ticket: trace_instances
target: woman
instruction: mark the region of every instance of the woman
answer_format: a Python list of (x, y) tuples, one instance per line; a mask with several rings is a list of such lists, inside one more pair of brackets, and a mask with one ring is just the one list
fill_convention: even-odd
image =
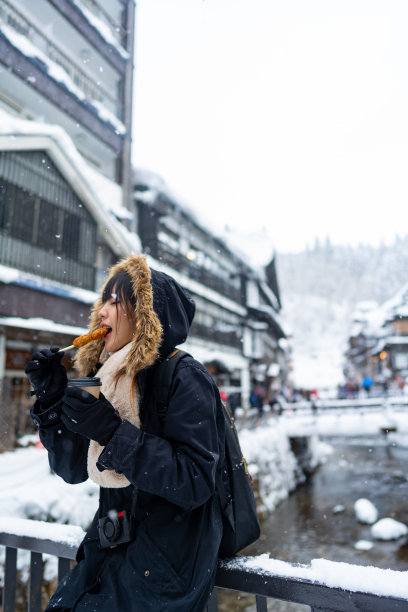
[(158, 363), (186, 339), (195, 309), (194, 302), (172, 278), (149, 268), (143, 256), (131, 256), (111, 268), (100, 298), (92, 308), (90, 328), (106, 327), (110, 330), (105, 337), (80, 348), (74, 361), (80, 376), (96, 375), (102, 379), (102, 392), (99, 399), (80, 389), (66, 387), (67, 379), (57, 346), (34, 354), (25, 369), (38, 399), (31, 412), (47, 451), (51, 468), (66, 481), (73, 484), (85, 481), (89, 477), (100, 485), (99, 509), (78, 551), (76, 566), (60, 584), (46, 610), (144, 611), (203, 612), (214, 583), (222, 525), (220, 509), (214, 492), (215, 473), (223, 449), (224, 433), (220, 399), (215, 383), (205, 368), (189, 356), (182, 359), (176, 369), (165, 420), (160, 420), (154, 401), (154, 372)]

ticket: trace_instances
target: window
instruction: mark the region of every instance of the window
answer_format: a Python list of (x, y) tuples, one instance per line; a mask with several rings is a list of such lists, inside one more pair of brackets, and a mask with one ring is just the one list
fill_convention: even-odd
[(394, 364), (396, 369), (399, 370), (403, 370), (408, 369), (408, 352), (396, 352), (394, 356)]
[[(16, 152), (4, 152), (0, 153), (0, 232), (3, 238), (0, 242), (0, 263), (29, 272), (38, 273), (39, 269), (44, 277), (95, 290), (95, 258), (97, 234), (97, 225), (88, 211), (65, 178), (61, 174), (47, 154), (42, 151)], [(62, 269), (61, 260), (65, 263)]]
[(78, 254), (80, 246), (80, 220), (78, 216), (70, 213), (64, 213), (64, 217), (62, 233), (62, 253), (70, 257), (78, 257)]
[(34, 223), (35, 211), (35, 199), (32, 194), (4, 181), (0, 193), (1, 212), (0, 213), (0, 227), (6, 231), (9, 235), (24, 241), (31, 241)]
[(59, 211), (57, 207), (50, 202), (46, 201), (41, 201), (39, 204), (39, 214), (37, 235), (33, 237), (33, 243), (47, 250), (50, 250), (58, 252), (58, 239), (57, 237), (59, 233), (58, 226)]

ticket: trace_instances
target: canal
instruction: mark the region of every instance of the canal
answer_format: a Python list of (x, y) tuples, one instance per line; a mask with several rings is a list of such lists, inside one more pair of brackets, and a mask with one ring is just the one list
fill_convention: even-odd
[[(399, 570), (408, 570), (408, 539), (404, 537), (394, 541), (380, 541), (372, 539), (369, 525), (360, 524), (355, 517), (354, 504), (358, 498), (368, 498), (378, 508), (379, 518), (391, 517), (408, 525), (408, 448), (406, 439), (399, 439), (397, 434), (391, 434), (387, 437), (320, 438), (332, 447), (332, 452), (307, 483), (299, 487), (289, 498), (285, 500), (262, 523), (262, 534), (259, 541), (245, 550), (246, 554), (255, 555), (268, 552), (271, 557), (294, 563), (309, 563), (312, 559), (319, 558)], [(249, 612), (255, 609), (250, 598), (241, 594), (223, 594), (220, 598), (220, 611), (241, 611)], [(310, 609), (301, 605), (273, 601), (270, 608), (277, 612), (302, 612)], [(372, 543), (371, 550), (360, 550), (354, 545), (363, 539)]]

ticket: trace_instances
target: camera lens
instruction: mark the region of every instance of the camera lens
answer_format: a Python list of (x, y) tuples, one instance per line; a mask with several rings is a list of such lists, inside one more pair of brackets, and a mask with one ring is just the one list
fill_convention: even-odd
[(108, 519), (105, 523), (103, 527), (103, 531), (106, 538), (109, 540), (117, 539), (118, 535), (119, 535), (118, 530), (119, 532), (119, 525)]

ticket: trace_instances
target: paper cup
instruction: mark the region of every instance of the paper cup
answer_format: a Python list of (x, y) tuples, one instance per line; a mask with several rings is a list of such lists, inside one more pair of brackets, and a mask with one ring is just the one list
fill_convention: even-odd
[(100, 390), (102, 383), (99, 377), (84, 377), (82, 378), (68, 380), (67, 387), (73, 387), (80, 388), (86, 391), (91, 394), (95, 397), (98, 398), (100, 394)]

